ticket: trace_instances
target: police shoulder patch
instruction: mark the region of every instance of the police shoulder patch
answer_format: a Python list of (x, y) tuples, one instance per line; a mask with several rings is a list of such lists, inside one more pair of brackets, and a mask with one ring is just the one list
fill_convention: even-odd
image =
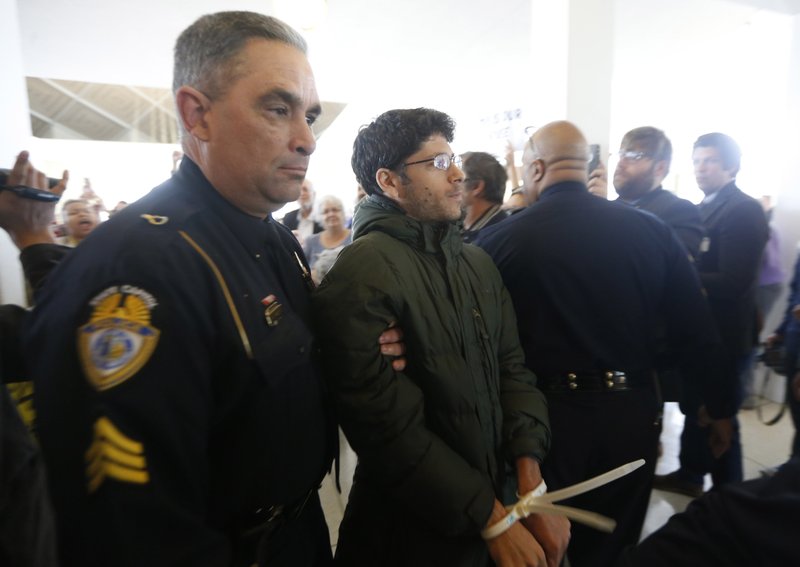
[(130, 285), (111, 286), (92, 299), (89, 304), (93, 309), (88, 322), (78, 329), (78, 353), (85, 375), (94, 388), (100, 391), (119, 385), (137, 373), (151, 357), (158, 342), (160, 331), (151, 325), (151, 310), (158, 305), (154, 297), (143, 289)]

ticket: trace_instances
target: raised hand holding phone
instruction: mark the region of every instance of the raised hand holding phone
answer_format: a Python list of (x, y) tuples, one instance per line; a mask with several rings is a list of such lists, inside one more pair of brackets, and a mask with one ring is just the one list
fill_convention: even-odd
[(19, 154), (13, 167), (8, 173), (4, 182), (0, 184), (0, 226), (7, 231), (15, 245), (21, 250), (33, 244), (54, 242), (49, 227), (54, 217), (55, 204), (64, 192), (68, 181), (68, 171), (64, 171), (61, 180), (57, 180), (54, 186), (50, 190), (48, 178), (31, 164), (28, 152), (24, 151)]

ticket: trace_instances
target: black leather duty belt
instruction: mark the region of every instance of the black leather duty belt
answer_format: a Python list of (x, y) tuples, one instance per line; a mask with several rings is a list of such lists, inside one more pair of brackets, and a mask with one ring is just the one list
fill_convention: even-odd
[(550, 393), (575, 392), (607, 392), (626, 391), (636, 388), (640, 388), (649, 385), (649, 381), (638, 379), (631, 379), (631, 376), (621, 371), (609, 371), (598, 372), (570, 372), (562, 375), (546, 376), (538, 380), (538, 386), (543, 392)]

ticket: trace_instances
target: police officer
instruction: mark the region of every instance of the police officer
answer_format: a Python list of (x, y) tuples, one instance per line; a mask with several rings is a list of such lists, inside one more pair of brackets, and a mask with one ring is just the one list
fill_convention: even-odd
[[(541, 469), (549, 489), (559, 489), (641, 457), (648, 464), (622, 479), (572, 500), (572, 505), (607, 515), (618, 521), (614, 534), (605, 534), (574, 524), (568, 554), (572, 567), (610, 565), (625, 546), (637, 542), (647, 509), (657, 455), (660, 404), (653, 373), (657, 351), (656, 331), (663, 322), (669, 347), (692, 364), (711, 366), (707, 354), (718, 342), (711, 314), (685, 250), (672, 231), (656, 217), (591, 195), (587, 189), (588, 146), (582, 133), (573, 124), (563, 121), (545, 125), (532, 136), (523, 158), (525, 183), (535, 203), (524, 211), (482, 232), (476, 242), (494, 258), (512, 297), (527, 365), (536, 373), (549, 405), (553, 445)], [(714, 373), (697, 373), (705, 379), (699, 386), (713, 416), (726, 419), (735, 411), (731, 404), (726, 406)], [(723, 450), (730, 430), (729, 419), (714, 421), (715, 438)]]
[[(26, 352), (35, 381), (38, 424), (60, 530), (61, 559), (66, 565), (326, 565), (332, 560), (327, 530), (316, 490), (331, 461), (334, 431), (313, 357), (314, 345), (309, 325), (309, 272), (301, 249), (288, 229), (273, 221), (270, 214), (298, 196), (315, 143), (311, 126), (321, 110), (303, 38), (279, 20), (249, 12), (223, 12), (202, 17), (182, 33), (176, 44), (173, 89), (183, 131), (184, 158), (176, 175), (97, 229), (62, 265), (44, 290), (27, 335)], [(399, 345), (384, 348), (396, 353)]]

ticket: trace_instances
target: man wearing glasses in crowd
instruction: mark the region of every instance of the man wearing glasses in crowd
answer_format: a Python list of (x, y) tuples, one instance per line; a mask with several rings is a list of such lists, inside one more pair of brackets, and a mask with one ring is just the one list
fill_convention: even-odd
[[(670, 226), (683, 244), (693, 261), (699, 257), (701, 243), (705, 232), (698, 208), (688, 200), (682, 199), (661, 187), (662, 182), (669, 172), (672, 154), (672, 144), (662, 130), (647, 126), (634, 129), (625, 134), (620, 144), (619, 159), (613, 178), (613, 183), (621, 201), (653, 214)], [(658, 372), (663, 401), (682, 401), (682, 391), (680, 371), (669, 353), (664, 351)], [(694, 418), (695, 410), (690, 410), (688, 405), (682, 404), (681, 408)]]
[(698, 257), (701, 242), (705, 232), (699, 211), (694, 204), (662, 188), (661, 183), (669, 172), (672, 154), (672, 146), (670, 141), (661, 130), (651, 127), (640, 127), (627, 132), (620, 143), (619, 161), (614, 174), (613, 182), (620, 199), (638, 208), (649, 212), (660, 218), (673, 229), (693, 259)]
[[(562, 517), (533, 515), (497, 537), (481, 532), (504, 518), (505, 463), (516, 467), (519, 494), (531, 492), (541, 484), (539, 465), (550, 447), (547, 411), (533, 374), (525, 368), (510, 299), (490, 258), (477, 248), (463, 244), (457, 222), (461, 215), (461, 160), (449, 147), (455, 125), (447, 114), (427, 109), (387, 111), (359, 133), (354, 143), (353, 170), (369, 196), (362, 202), (353, 220), (354, 242), (343, 252), (315, 294), (314, 305), (325, 366), (342, 427), (359, 458), (354, 484), (339, 534), (336, 560), (348, 566), (486, 565), (490, 558), (498, 565), (558, 565), (568, 541), (569, 523)], [(406, 372), (397, 372), (366, 348), (368, 335), (394, 320), (404, 329), (408, 362)]]

